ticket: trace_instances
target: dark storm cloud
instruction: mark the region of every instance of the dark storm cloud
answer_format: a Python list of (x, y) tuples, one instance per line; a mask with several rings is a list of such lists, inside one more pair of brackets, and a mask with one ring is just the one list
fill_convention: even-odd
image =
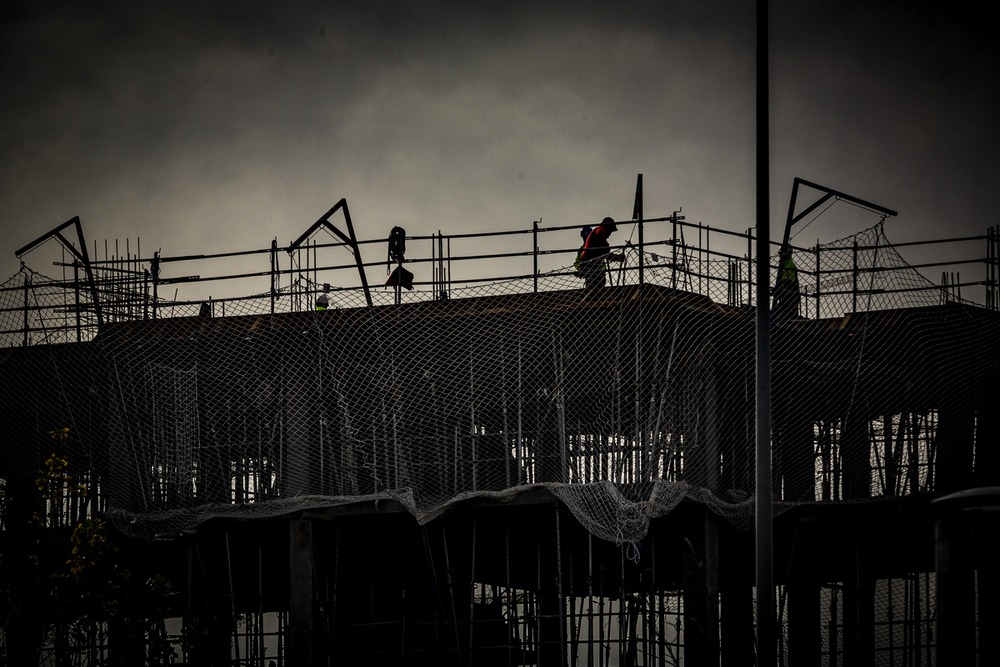
[[(171, 254), (265, 246), (273, 235), (286, 243), (340, 197), (348, 197), (364, 237), (383, 236), (393, 224), (405, 224), (411, 233), (523, 227), (539, 216), (555, 224), (585, 222), (607, 215), (628, 216), (636, 172), (645, 173), (647, 213), (666, 214), (682, 205), (696, 219), (736, 231), (753, 224), (753, 3), (648, 2), (620, 3), (304, 3), (159, 3), (91, 3), (9, 6), (2, 18), (0, 81), (7, 92), (0, 114), (0, 215), (15, 247), (77, 213), (92, 237), (136, 237)], [(928, 6), (782, 2), (772, 4), (773, 205), (780, 218), (793, 175), (809, 178), (935, 221), (950, 209), (985, 225), (982, 193), (995, 179), (995, 52), (975, 15), (935, 14)]]
[(783, 3), (775, 14), (772, 42), (774, 155), (776, 163), (790, 160), (797, 174), (812, 173), (819, 182), (840, 183), (842, 188), (900, 210), (907, 222), (894, 226), (899, 235), (940, 236), (980, 232), (992, 221), (984, 215), (988, 205), (984, 196), (1000, 176), (994, 157), (1000, 147), (994, 121), (1000, 108), (995, 73), (1000, 62), (995, 45), (987, 41), (985, 12), (960, 3), (839, 3), (816, 7), (809, 3)]

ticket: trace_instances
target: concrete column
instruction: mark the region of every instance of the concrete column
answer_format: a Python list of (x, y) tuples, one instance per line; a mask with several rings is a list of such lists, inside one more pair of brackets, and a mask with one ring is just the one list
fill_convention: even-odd
[[(971, 406), (952, 404), (939, 408), (936, 438), (937, 451), (936, 456), (936, 474), (935, 491), (944, 492), (953, 492), (970, 488), (973, 484), (973, 469), (974, 447), (976, 436), (976, 412)], [(990, 447), (980, 448), (989, 452)]]
[[(975, 589), (971, 553), (972, 541), (968, 523), (961, 517), (945, 517), (937, 520), (935, 528), (935, 559), (937, 618), (936, 643), (937, 664), (975, 665)], [(991, 629), (985, 628), (987, 637)]]
[(312, 558), (310, 552), (312, 540), (312, 527), (310, 521), (297, 518), (292, 518), (289, 524), (289, 614), (287, 627), (287, 664), (308, 667), (316, 664), (316, 656), (320, 653), (313, 649), (316, 639), (315, 600)]
[[(975, 526), (976, 544), (976, 562), (978, 566), (977, 590), (979, 628), (984, 629), (992, 629), (1000, 627), (1000, 573), (995, 565), (1000, 561), (1000, 526), (997, 518), (992, 517), (995, 511), (977, 518), (980, 522)], [(980, 632), (979, 665), (1000, 665), (1000, 637), (991, 632)]]
[(685, 542), (683, 560), (683, 575), (685, 646), (685, 661), (693, 665), (720, 665), (719, 638), (719, 557), (718, 516), (705, 508), (699, 507), (688, 531), (689, 536)]
[(320, 447), (320, 406), (321, 400), (318, 361), (303, 354), (287, 358), (284, 371), (286, 414), (285, 489), (288, 496), (302, 495), (319, 493)]
[(870, 443), (868, 429), (868, 419), (864, 417), (860, 406), (855, 405), (854, 409), (841, 422), (841, 447), (843, 466), (843, 499), (867, 498), (871, 496)]
[(802, 578), (797, 578), (788, 582), (788, 652), (790, 665), (820, 665), (820, 642), (821, 634), (820, 611), (820, 591), (818, 583)]
[(722, 630), (722, 667), (745, 667), (754, 663), (753, 580), (749, 571), (747, 575), (736, 577), (722, 592), (722, 609), (721, 624), (724, 626)]
[(843, 614), (844, 634), (844, 664), (865, 667), (874, 667), (874, 604), (875, 582), (867, 572), (867, 567), (860, 549), (855, 545), (847, 570), (844, 583)]

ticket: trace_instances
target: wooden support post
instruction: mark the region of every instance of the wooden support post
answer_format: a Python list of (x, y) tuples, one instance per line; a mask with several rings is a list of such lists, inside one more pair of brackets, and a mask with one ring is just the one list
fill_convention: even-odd
[(309, 520), (294, 517), (290, 520), (289, 565), (289, 615), (286, 630), (286, 663), (308, 667), (316, 664), (316, 654), (314, 647), (316, 638), (313, 569), (311, 552), (312, 534), (312, 526)]
[(685, 662), (694, 665), (720, 665), (719, 634), (719, 558), (718, 517), (706, 508), (698, 506), (695, 511), (684, 546), (683, 567), (684, 618), (685, 640)]

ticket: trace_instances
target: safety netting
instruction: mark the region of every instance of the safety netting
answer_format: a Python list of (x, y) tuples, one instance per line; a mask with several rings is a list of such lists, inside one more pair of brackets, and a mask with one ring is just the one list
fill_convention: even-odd
[[(268, 517), (311, 508), (394, 500), (424, 523), (455, 502), (479, 496), (509, 499), (531, 487), (546, 486), (595, 536), (634, 543), (644, 536), (650, 519), (671, 511), (684, 497), (699, 500), (741, 527), (752, 524), (754, 491), (755, 343), (754, 279), (749, 261), (697, 258), (669, 242), (649, 253), (626, 247), (622, 263), (608, 262), (602, 287), (587, 287), (572, 267), (524, 279), (486, 282), (449, 290), (405, 290), (398, 304), (393, 290), (372, 290), (370, 307), (361, 289), (328, 289), (329, 309), (312, 308), (322, 286), (302, 281), (280, 292), (209, 303), (158, 303), (155, 312), (124, 299), (98, 330), (90, 294), (24, 269), (0, 288), (0, 380), (5, 388), (3, 479), (34, 474), (57, 447), (78, 475), (90, 478), (95, 502), (127, 532), (143, 536), (184, 529), (214, 517)], [(943, 291), (903, 261), (879, 225), (850, 238), (792, 254), (792, 276), (779, 256), (772, 257), (771, 286), (783, 275), (781, 306), (771, 309), (774, 511), (805, 502), (858, 502), (878, 497), (945, 492), (967, 487), (993, 459), (976, 444), (996, 435), (997, 313)]]

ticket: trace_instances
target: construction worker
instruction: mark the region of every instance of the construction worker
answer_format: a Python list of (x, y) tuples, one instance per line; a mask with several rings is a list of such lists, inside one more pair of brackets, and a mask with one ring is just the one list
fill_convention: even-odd
[(792, 256), (792, 251), (790, 245), (785, 243), (779, 252), (779, 263), (778, 276), (773, 298), (772, 313), (780, 317), (797, 317), (799, 313), (800, 294), (797, 276), (797, 268)]
[(618, 261), (622, 259), (621, 255), (610, 252), (608, 237), (618, 229), (614, 220), (609, 217), (605, 217), (599, 226), (593, 229), (587, 237), (581, 255), (581, 265), (580, 272), (585, 281), (585, 289), (603, 287), (606, 283), (606, 261)]
[(317, 297), (315, 311), (326, 311), (329, 306), (329, 301), (327, 296), (324, 292)]

